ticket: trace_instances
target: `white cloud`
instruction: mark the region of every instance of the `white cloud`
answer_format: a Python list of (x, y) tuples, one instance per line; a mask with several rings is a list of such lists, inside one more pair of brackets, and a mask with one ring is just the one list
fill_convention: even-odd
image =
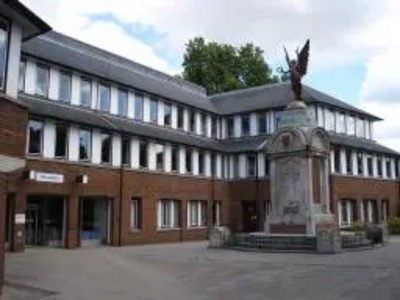
[(303, 43), (307, 37), (312, 39), (310, 71), (327, 67), (338, 67), (349, 62), (359, 62), (366, 63), (366, 71), (365, 81), (360, 95), (362, 106), (371, 112), (386, 119), (376, 125), (376, 136), (387, 145), (400, 149), (400, 128), (397, 124), (397, 116), (400, 106), (396, 103), (400, 90), (400, 80), (397, 72), (400, 68), (400, 62), (396, 55), (400, 49), (400, 39), (396, 38), (396, 30), (400, 24), (400, 0), (381, 0), (377, 1), (365, 0), (286, 0), (276, 1), (202, 0), (148, 0), (144, 1), (134, 0), (23, 0), (27, 5), (35, 10), (51, 24), (56, 30), (119, 54), (168, 73), (175, 74), (174, 67), (154, 51), (156, 45), (148, 45), (128, 35), (115, 24), (99, 21), (92, 24), (88, 22), (88, 14), (111, 13), (122, 22), (150, 26), (166, 37), (156, 48), (180, 56), (188, 39), (198, 35), (222, 42), (237, 44), (252, 42), (266, 50), (267, 60), (278, 59), (282, 61), (282, 45), (286, 45), (292, 51)]

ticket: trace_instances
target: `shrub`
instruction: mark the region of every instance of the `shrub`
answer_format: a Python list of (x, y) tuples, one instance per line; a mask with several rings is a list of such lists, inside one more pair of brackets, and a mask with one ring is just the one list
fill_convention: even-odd
[(400, 234), (400, 217), (389, 217), (387, 221), (389, 233), (392, 234)]
[(350, 227), (346, 228), (347, 230), (345, 231), (357, 232), (364, 231), (365, 229), (364, 224), (360, 221), (355, 221), (357, 222), (353, 222)]

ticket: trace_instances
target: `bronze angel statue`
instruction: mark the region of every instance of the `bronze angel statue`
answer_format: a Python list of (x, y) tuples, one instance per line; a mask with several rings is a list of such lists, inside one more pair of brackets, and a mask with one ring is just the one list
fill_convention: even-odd
[(292, 88), (296, 101), (302, 101), (302, 87), (301, 80), (304, 75), (306, 75), (308, 66), (310, 45), (310, 40), (308, 39), (306, 43), (300, 52), (298, 50), (296, 51), (297, 59), (290, 59), (287, 51), (285, 47), (284, 48), (286, 61), (289, 69), (285, 72), (281, 67), (277, 70), (285, 75), (289, 75), (290, 77)]

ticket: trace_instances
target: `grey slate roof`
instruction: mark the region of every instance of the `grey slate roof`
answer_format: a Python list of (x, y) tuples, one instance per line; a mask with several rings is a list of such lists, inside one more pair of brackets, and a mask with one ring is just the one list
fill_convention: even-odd
[(175, 78), (116, 55), (78, 41), (53, 31), (24, 43), (22, 47), (23, 53), (57, 64), (70, 68), (114, 82), (140, 91), (144, 91), (157, 96), (186, 104), (201, 109), (212, 112), (216, 112), (214, 108), (207, 97), (204, 89), (191, 83)]
[[(291, 89), (290, 83), (278, 83), (280, 84), (267, 85), (219, 94), (211, 96), (210, 99), (213, 104), (220, 114), (228, 115), (248, 111), (248, 112), (258, 110), (279, 108), (283, 108), (290, 102), (293, 97)], [(349, 104), (332, 97), (326, 94), (320, 92), (308, 86), (303, 85), (303, 90), (304, 98), (311, 103), (321, 103), (330, 106), (367, 116), (376, 120), (381, 120), (377, 117), (372, 115)]]
[(28, 108), (32, 115), (68, 121), (82, 125), (93, 126), (107, 130), (122, 132), (141, 137), (146, 137), (179, 144), (212, 150), (224, 151), (223, 146), (216, 140), (176, 130), (161, 127), (154, 125), (143, 123), (98, 112), (72, 105), (64, 104), (51, 100), (40, 99), (26, 95), (20, 95), (18, 103), (22, 104)]

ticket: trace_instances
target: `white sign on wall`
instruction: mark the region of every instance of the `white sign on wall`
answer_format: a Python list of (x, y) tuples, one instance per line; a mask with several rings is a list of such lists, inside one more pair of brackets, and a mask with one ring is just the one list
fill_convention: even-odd
[(25, 224), (25, 214), (15, 214), (15, 224)]
[(43, 182), (58, 183), (63, 183), (64, 181), (64, 176), (63, 174), (49, 173), (39, 172), (35, 172), (35, 180), (39, 182)]

